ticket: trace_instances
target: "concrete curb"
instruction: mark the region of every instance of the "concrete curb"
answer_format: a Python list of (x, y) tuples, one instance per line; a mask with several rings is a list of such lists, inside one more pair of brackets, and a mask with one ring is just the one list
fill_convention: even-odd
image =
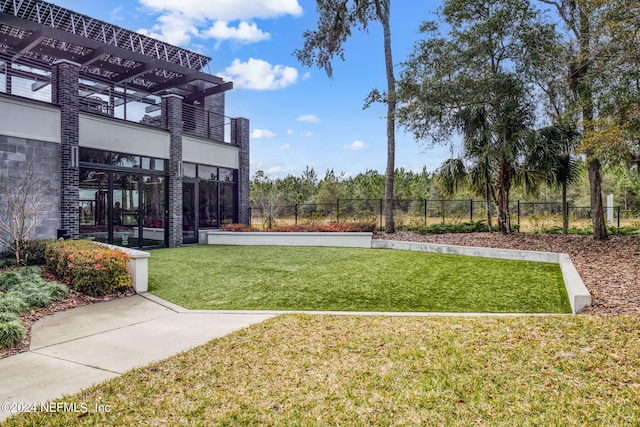
[(591, 306), (591, 296), (583, 281), (577, 271), (568, 254), (560, 253), (502, 249), (474, 247), (408, 242), (385, 240), (372, 240), (371, 245), (372, 249), (388, 249), (470, 256), (476, 256), (490, 258), (550, 263), (559, 264), (562, 272), (571, 307), (574, 315)]

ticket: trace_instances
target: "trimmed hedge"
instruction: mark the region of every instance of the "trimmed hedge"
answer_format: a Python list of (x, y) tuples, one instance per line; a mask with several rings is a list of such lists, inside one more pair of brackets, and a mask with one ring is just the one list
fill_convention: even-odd
[(94, 244), (88, 241), (72, 240), (49, 242), (46, 251), (46, 265), (47, 269), (78, 291), (93, 296), (105, 295), (121, 288), (134, 286), (127, 263), (129, 256), (124, 252)]

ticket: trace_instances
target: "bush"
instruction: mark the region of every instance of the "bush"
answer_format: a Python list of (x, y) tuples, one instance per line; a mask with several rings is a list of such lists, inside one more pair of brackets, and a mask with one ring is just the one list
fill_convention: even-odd
[(0, 348), (4, 348), (13, 346), (21, 342), (23, 336), (25, 331), (24, 327), (19, 320), (13, 320), (6, 322), (0, 321)]
[(51, 242), (47, 245), (46, 256), (46, 263), (47, 269), (63, 281), (78, 291), (93, 296), (105, 295), (121, 288), (133, 286), (127, 263), (129, 256), (124, 252), (104, 246), (97, 245), (88, 241), (75, 241), (68, 240)]
[(229, 224), (223, 226), (223, 231), (234, 232), (255, 232), (260, 231), (252, 226), (248, 226), (244, 224)]
[[(418, 227), (407, 231), (412, 231), (418, 234), (432, 234), (455, 233), (487, 232), (487, 226), (485, 221), (482, 220), (478, 221), (474, 221), (458, 223), (433, 224), (429, 226)], [(513, 230), (517, 232), (516, 225), (512, 225)]]
[(27, 310), (28, 306), (27, 304), (19, 293), (10, 292), (4, 295), (0, 295), (0, 312), (19, 314)]
[[(52, 240), (42, 239), (34, 239), (23, 242), (21, 265), (41, 265), (45, 264), (45, 253), (47, 244)], [(7, 258), (13, 258), (15, 261), (15, 252), (9, 251), (6, 255)]]
[(0, 275), (0, 291), (5, 292), (11, 291), (13, 289), (21, 283), (23, 279), (18, 271), (9, 271)]

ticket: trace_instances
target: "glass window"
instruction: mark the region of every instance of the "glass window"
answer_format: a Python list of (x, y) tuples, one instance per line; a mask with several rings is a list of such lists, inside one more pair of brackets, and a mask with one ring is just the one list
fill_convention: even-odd
[(220, 181), (231, 182), (235, 182), (234, 170), (231, 169), (219, 168), (219, 179)]
[(209, 180), (217, 180), (218, 174), (218, 168), (209, 166), (199, 165), (198, 168), (198, 177), (202, 179)]
[(236, 188), (236, 184), (230, 183), (221, 183), (220, 184), (220, 224), (222, 225), (231, 224), (237, 222), (237, 211)]
[(183, 166), (183, 176), (187, 178), (195, 178), (197, 177), (196, 170), (196, 165), (191, 163), (184, 163)]
[(211, 181), (199, 181), (199, 222), (198, 224), (200, 228), (205, 228), (218, 227), (218, 195), (217, 191), (218, 187), (218, 183)]
[(79, 147), (79, 160), (82, 162), (101, 164), (111, 164), (111, 152), (83, 147)]
[(80, 237), (102, 242), (108, 242), (108, 215), (109, 193), (109, 176), (107, 172), (103, 171), (89, 171), (80, 169), (79, 198), (79, 227)]
[(165, 223), (164, 219), (165, 203), (165, 178), (156, 176), (145, 176), (143, 179), (143, 200), (142, 200), (144, 219), (143, 226), (143, 242), (142, 246), (157, 246), (164, 245), (165, 241)]
[(119, 174), (113, 174), (113, 243), (119, 246), (130, 246), (137, 247), (139, 243), (138, 241), (139, 211), (139, 179), (137, 175)]
[(140, 156), (128, 154), (117, 153), (113, 153), (113, 165), (116, 166), (130, 168), (140, 168), (141, 165)]
[(151, 158), (145, 157), (141, 157), (141, 165), (142, 169), (152, 170), (159, 171), (164, 171), (165, 169), (165, 160), (161, 159)]

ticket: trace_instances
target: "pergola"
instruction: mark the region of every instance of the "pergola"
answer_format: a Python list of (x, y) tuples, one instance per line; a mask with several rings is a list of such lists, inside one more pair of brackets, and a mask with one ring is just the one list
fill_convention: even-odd
[(50, 83), (50, 78), (36, 70), (49, 70), (54, 61), (67, 60), (80, 64), (80, 76), (94, 84), (81, 86), (81, 94), (86, 97), (97, 94), (113, 96), (113, 87), (124, 87), (124, 102), (127, 102), (127, 90), (137, 93), (132, 98), (143, 103), (147, 95), (177, 94), (183, 97), (186, 104), (200, 103), (205, 97), (232, 89), (233, 84), (201, 71), (211, 60), (211, 58), (96, 19), (41, 0), (0, 0), (0, 63), (10, 64), (12, 74), (34, 80), (43, 87)]

